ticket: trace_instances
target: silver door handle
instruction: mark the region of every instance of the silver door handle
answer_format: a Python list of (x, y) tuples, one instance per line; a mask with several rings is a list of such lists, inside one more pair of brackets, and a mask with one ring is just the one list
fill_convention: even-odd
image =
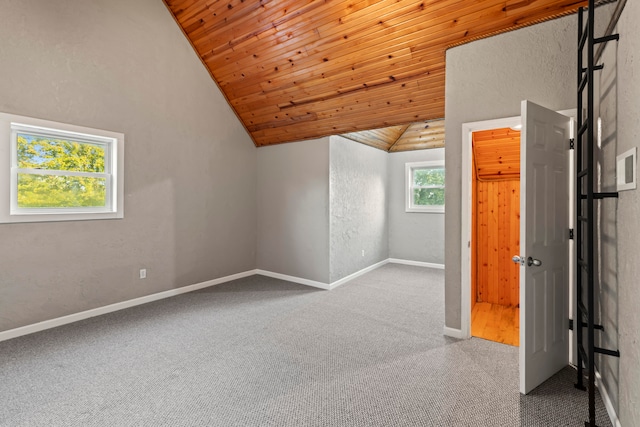
[(512, 261), (517, 264), (524, 265), (525, 260), (524, 257), (523, 257), (516, 255), (517, 256), (513, 256)]
[(529, 257), (525, 259), (524, 257), (515, 255), (517, 256), (512, 256), (512, 261), (517, 264), (524, 266), (526, 261), (527, 265), (530, 266), (540, 266), (543, 264), (540, 260)]
[(540, 260), (532, 258), (533, 257), (528, 257), (527, 260), (527, 265), (530, 266), (541, 266), (542, 264), (542, 262)]

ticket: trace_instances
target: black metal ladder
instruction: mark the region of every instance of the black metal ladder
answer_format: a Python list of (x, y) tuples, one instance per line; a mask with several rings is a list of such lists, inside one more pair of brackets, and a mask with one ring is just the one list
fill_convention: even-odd
[[(576, 150), (576, 251), (577, 261), (576, 318), (574, 330), (577, 337), (577, 388), (584, 390), (588, 388), (589, 420), (584, 422), (586, 427), (596, 427), (595, 400), (595, 354), (620, 357), (619, 350), (609, 350), (595, 346), (595, 335), (597, 330), (603, 330), (603, 326), (595, 323), (595, 229), (596, 201), (609, 198), (618, 198), (618, 192), (594, 192), (595, 170), (594, 160), (596, 148), (594, 126), (594, 73), (603, 68), (603, 64), (595, 64), (600, 55), (594, 55), (594, 45), (603, 45), (610, 41), (619, 39), (618, 34), (609, 34), (598, 38), (594, 36), (596, 0), (589, 0), (586, 12), (587, 16), (585, 23), (585, 8), (580, 8), (578, 14), (578, 56), (577, 67), (578, 75), (577, 120), (577, 132), (574, 145)], [(588, 387), (584, 386), (584, 368), (588, 375)], [(585, 89), (587, 101), (584, 106), (584, 93)], [(586, 106), (586, 117), (582, 111)], [(586, 47), (586, 65), (584, 51)]]

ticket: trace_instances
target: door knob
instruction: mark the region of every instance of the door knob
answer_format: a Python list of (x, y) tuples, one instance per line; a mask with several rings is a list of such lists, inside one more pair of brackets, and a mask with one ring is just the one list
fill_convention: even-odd
[(542, 264), (542, 262), (540, 260), (532, 258), (533, 257), (528, 257), (527, 260), (527, 265), (530, 266), (541, 266)]
[(540, 266), (543, 264), (540, 260), (529, 257), (525, 259), (524, 257), (516, 255), (512, 257), (512, 261), (517, 264), (524, 265), (525, 265), (525, 260), (527, 264), (529, 266)]

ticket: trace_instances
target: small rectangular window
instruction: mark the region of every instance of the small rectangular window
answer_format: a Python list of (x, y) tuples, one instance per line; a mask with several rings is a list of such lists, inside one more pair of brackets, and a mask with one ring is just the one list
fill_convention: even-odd
[(406, 212), (444, 212), (445, 194), (445, 170), (443, 161), (430, 161), (426, 162), (406, 163)]
[(10, 159), (3, 164), (10, 165), (8, 173), (3, 173), (0, 183), (0, 207), (0, 222), (24, 222), (123, 218), (123, 134), (0, 113), (0, 160), (9, 153)]

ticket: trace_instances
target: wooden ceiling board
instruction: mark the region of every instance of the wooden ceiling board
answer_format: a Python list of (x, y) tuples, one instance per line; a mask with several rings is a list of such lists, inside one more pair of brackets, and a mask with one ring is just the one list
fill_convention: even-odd
[(406, 125), (404, 126), (396, 126), (379, 129), (343, 134), (341, 136), (354, 141), (359, 142), (388, 152), (390, 146), (403, 134), (407, 127)]
[[(287, 61), (283, 63), (278, 63), (267, 68), (261, 64), (255, 67), (247, 67), (234, 71), (236, 79), (230, 81), (224, 80), (228, 76), (222, 76), (220, 84), (223, 88), (228, 85), (251, 86), (258, 84), (263, 90), (268, 91), (280, 88), (300, 88), (302, 83), (308, 88), (323, 82), (327, 84), (327, 79), (332, 80), (344, 75), (349, 75), (352, 79), (361, 83), (359, 74), (373, 68), (377, 75), (384, 76), (395, 75), (388, 72), (392, 66), (408, 66), (420, 62), (424, 67), (424, 72), (429, 71), (426, 66), (442, 67), (444, 63), (444, 58), (440, 49), (425, 50), (418, 55), (411, 51), (410, 46), (386, 46), (383, 51), (378, 42), (368, 46), (362, 46), (363, 53), (356, 58), (349, 56), (332, 57), (327, 55), (321, 58), (315, 57), (307, 61)], [(415, 40), (411, 36), (407, 40)], [(261, 60), (259, 55), (255, 61)], [(369, 54), (364, 53), (367, 49)], [(343, 45), (352, 43), (342, 43)]]
[(221, 82), (221, 87), (233, 86), (240, 93), (248, 87), (261, 88), (266, 94), (270, 91), (279, 91), (291, 88), (294, 95), (303, 88), (311, 89), (319, 84), (326, 92), (330, 88), (334, 90), (333, 86), (328, 85), (328, 81), (338, 83), (342, 80), (355, 81), (359, 85), (365, 85), (361, 74), (365, 72), (365, 77), (371, 74), (374, 78), (391, 76), (417, 68), (421, 72), (412, 74), (425, 75), (431, 71), (439, 71), (444, 65), (444, 59), (440, 52), (429, 52), (425, 55), (418, 55), (403, 48), (394, 47), (382, 53), (378, 52), (370, 57), (361, 56), (356, 59), (348, 57), (335, 60), (338, 65), (330, 67), (322, 62), (331, 62), (331, 60), (316, 59), (308, 64), (307, 68), (300, 67), (300, 62), (278, 65), (251, 75), (251, 69), (243, 69), (240, 81)]
[(407, 130), (408, 133), (423, 134), (427, 134), (443, 132), (445, 128), (444, 120), (435, 120), (431, 121), (427, 121), (418, 123), (414, 123), (409, 126)]
[(390, 151), (405, 151), (418, 149), (444, 147), (444, 120), (435, 120), (437, 121), (420, 122), (411, 124), (393, 146)]
[[(571, 13), (587, 2), (572, 0), (487, 0), (480, 1), (450, 0), (225, 0), (163, 0), (176, 21), (256, 144), (261, 146), (439, 119), (444, 116), (444, 89), (445, 51), (449, 47)], [(425, 134), (391, 141), (391, 134), (384, 134), (382, 143), (378, 132), (360, 137), (393, 151), (415, 149), (443, 142), (431, 140), (425, 143)]]
[[(279, 30), (279, 26), (287, 24), (295, 24), (295, 22), (286, 22), (302, 13), (313, 14), (315, 9), (322, 6), (321, 2), (315, 2), (288, 16), (250, 16), (235, 25), (227, 23), (217, 31), (209, 31), (194, 40), (194, 44), (199, 52), (204, 52), (203, 59), (217, 62), (221, 61), (232, 62), (234, 57), (233, 52), (251, 48), (253, 55), (262, 51), (255, 45), (266, 39), (265, 45), (276, 43), (276, 46), (281, 44), (291, 47), (294, 43), (287, 43), (292, 37), (293, 32), (289, 29), (285, 34)], [(318, 34), (307, 36), (307, 41), (316, 38)], [(270, 13), (264, 11), (261, 13)]]
[[(450, 23), (445, 23), (440, 27), (435, 26), (424, 23), (424, 19), (418, 18), (415, 25), (410, 25), (404, 29), (405, 35), (411, 35), (410, 39), (405, 42), (414, 47), (416, 44), (416, 31), (424, 31), (430, 30), (436, 32), (444, 30), (451, 27)], [(335, 47), (340, 49), (348, 55), (350, 52), (344, 48), (345, 41), (344, 37), (348, 37), (348, 34), (338, 34), (334, 41), (340, 44), (337, 46), (332, 46), (326, 35), (323, 34), (324, 38), (318, 39), (316, 43), (321, 45), (323, 52), (330, 50)], [(361, 34), (367, 38), (363, 38), (374, 44), (376, 48), (379, 44), (377, 34)], [(391, 32), (394, 34), (392, 41), (397, 40), (403, 33), (399, 33), (398, 29), (394, 27), (386, 27), (381, 30)], [(370, 25), (369, 21), (364, 28), (370, 32), (378, 31), (378, 25)], [(360, 43), (361, 38), (355, 41), (355, 37), (351, 37), (347, 40), (349, 45), (356, 43)], [(306, 49), (314, 47), (314, 45), (305, 45), (304, 43), (300, 45)], [(268, 59), (264, 54), (257, 55), (263, 60)], [(428, 37), (429, 45), (434, 46), (430, 41), (433, 37)], [(237, 64), (243, 67), (251, 64)], [(405, 24), (411, 24), (412, 21), (406, 21)], [(341, 29), (342, 27), (331, 25), (336, 28)], [(357, 46), (361, 51), (360, 47), (367, 47), (365, 46)], [(244, 53), (245, 58), (249, 52)], [(429, 33), (424, 33), (424, 35), (429, 36)], [(228, 60), (232, 60), (232, 58), (227, 57)], [(491, 23), (488, 27), (492, 27)], [(478, 31), (475, 27), (474, 31)], [(335, 60), (336, 53), (333, 58)], [(279, 57), (283, 57), (280, 53)], [(249, 59), (252, 57), (249, 54)], [(441, 48), (443, 46), (437, 46)]]
[(503, 128), (491, 130), (473, 132), (473, 143), (474, 164), (477, 178), (482, 181), (510, 179), (519, 179), (520, 175), (520, 131), (509, 128)]
[[(280, 108), (284, 108), (300, 106), (314, 102), (330, 100), (356, 93), (360, 94), (366, 99), (370, 99), (374, 97), (382, 98), (396, 95), (392, 92), (388, 93), (383, 92), (379, 93), (377, 86), (397, 86), (405, 89), (407, 85), (413, 84), (420, 89), (433, 87), (436, 90), (439, 86), (439, 80), (444, 78), (444, 70), (438, 70), (436, 75), (428, 79), (426, 73), (415, 78), (406, 79), (406, 77), (412, 77), (416, 73), (412, 72), (407, 76), (397, 73), (393, 75), (387, 75), (372, 77), (365, 83), (358, 83), (346, 77), (340, 81), (335, 81), (336, 85), (333, 90), (325, 91), (326, 86), (312, 87), (308, 88), (301, 84), (300, 87), (284, 88), (281, 92), (282, 95), (289, 95), (279, 104)], [(403, 69), (395, 71), (407, 71)], [(363, 95), (367, 92), (369, 96)]]
[[(363, 90), (356, 90), (339, 94), (327, 93), (317, 101), (319, 105), (313, 110), (319, 113), (341, 110), (354, 111), (368, 105), (369, 117), (360, 117), (364, 121), (371, 121), (373, 116), (379, 112), (378, 108), (384, 108), (383, 115), (388, 115), (388, 108), (384, 107), (386, 105), (395, 109), (400, 108), (409, 109), (413, 111), (421, 108), (427, 111), (431, 110), (440, 111), (444, 106), (444, 94), (440, 97), (431, 97), (427, 92), (420, 89), (430, 89), (439, 84), (444, 84), (444, 74), (441, 74), (436, 82), (426, 81), (424, 86), (418, 81), (409, 82), (391, 81), (382, 83), (394, 89), (394, 93), (388, 94), (378, 93), (375, 86)], [(266, 112), (261, 108), (247, 112), (248, 122), (251, 124), (272, 119), (283, 114), (291, 116), (298, 114), (305, 114), (311, 110), (306, 102), (301, 105), (282, 104), (277, 112)], [(373, 126), (363, 127), (362, 123), (357, 121), (352, 124), (360, 129), (380, 128), (380, 126)], [(419, 117), (410, 121), (417, 121)]]
[[(289, 23), (286, 29), (278, 28), (279, 32), (287, 37), (279, 44), (293, 52), (300, 48), (318, 53), (319, 48), (323, 49), (322, 54), (326, 53), (326, 49), (335, 47), (333, 43), (344, 44), (347, 40), (350, 44), (360, 38), (364, 38), (373, 32), (385, 30), (377, 27), (371, 23), (377, 23), (384, 19), (394, 17), (384, 14), (380, 15), (380, 6), (392, 11), (395, 16), (405, 14), (415, 6), (416, 2), (404, 0), (397, 2), (360, 2), (359, 4), (373, 3), (366, 9), (365, 14), (349, 13), (339, 6), (345, 2), (331, 2), (334, 6), (327, 5), (324, 11), (317, 12), (312, 16), (305, 16), (301, 26), (296, 27), (294, 23)], [(306, 30), (313, 26), (313, 37), (308, 38), (293, 37), (295, 30)], [(241, 59), (244, 55), (233, 52), (226, 55), (226, 59), (231, 62)], [(272, 40), (261, 41), (253, 40), (258, 46), (251, 46), (254, 50), (262, 44), (272, 43)], [(269, 58), (270, 52), (266, 52), (262, 58)], [(357, 20), (348, 18), (358, 15)], [(274, 51), (282, 57), (281, 52)], [(361, 8), (355, 12), (362, 12)], [(372, 15), (376, 20), (372, 22)]]
[(407, 137), (407, 138), (404, 137), (397, 141), (396, 144), (397, 147), (406, 146), (412, 146), (424, 143), (431, 143), (440, 142), (443, 147), (444, 145), (444, 135), (425, 136), (421, 135), (420, 136), (410, 137), (412, 138)]
[[(393, 107), (397, 113), (407, 112), (416, 114), (406, 114), (414, 121), (420, 119), (419, 111), (436, 114), (444, 104), (444, 99), (435, 99), (427, 97), (415, 97), (413, 93), (409, 92), (400, 86), (397, 86), (397, 93), (393, 98), (373, 99), (368, 100), (360, 95), (352, 95), (343, 97), (350, 102), (343, 104), (336, 102), (325, 102), (315, 108), (291, 107), (274, 114), (269, 115), (268, 120), (264, 117), (252, 115), (248, 117), (248, 128), (254, 125), (264, 124), (286, 120), (296, 121), (296, 118), (314, 114), (318, 122), (328, 119), (334, 121), (330, 133), (338, 129), (344, 129), (348, 131), (365, 130), (382, 126), (390, 126), (397, 125), (387, 117), (388, 107)], [(428, 107), (420, 109), (420, 103), (431, 102)], [(332, 120), (337, 116), (343, 120)], [(410, 98), (409, 104), (405, 101)]]
[(392, 147), (388, 152), (396, 152), (411, 151), (427, 149), (441, 148), (444, 147), (444, 143), (439, 141), (435, 142), (430, 142), (418, 143), (413, 145), (397, 146)]
[[(310, 126), (310, 123), (303, 123), (301, 124), (294, 124), (284, 128), (263, 130), (254, 132), (256, 138), (266, 139), (266, 135), (270, 136), (277, 132), (281, 133), (282, 139), (286, 139), (286, 134), (284, 134), (290, 130), (295, 132), (304, 131), (303, 127)], [(338, 123), (332, 120), (332, 116), (325, 120), (332, 126), (333, 131), (329, 134), (339, 134), (357, 131), (358, 129), (353, 125), (349, 123), (343, 124)], [(384, 124), (382, 125), (392, 126), (394, 123), (387, 123), (384, 117), (380, 117), (378, 121), (371, 121)], [(269, 145), (269, 143), (267, 142), (262, 145)]]
[(408, 151), (433, 148), (439, 148), (444, 146), (444, 120), (436, 120), (438, 121), (420, 122), (402, 126), (396, 126), (366, 131), (362, 131), (342, 134), (343, 137), (390, 152)]

